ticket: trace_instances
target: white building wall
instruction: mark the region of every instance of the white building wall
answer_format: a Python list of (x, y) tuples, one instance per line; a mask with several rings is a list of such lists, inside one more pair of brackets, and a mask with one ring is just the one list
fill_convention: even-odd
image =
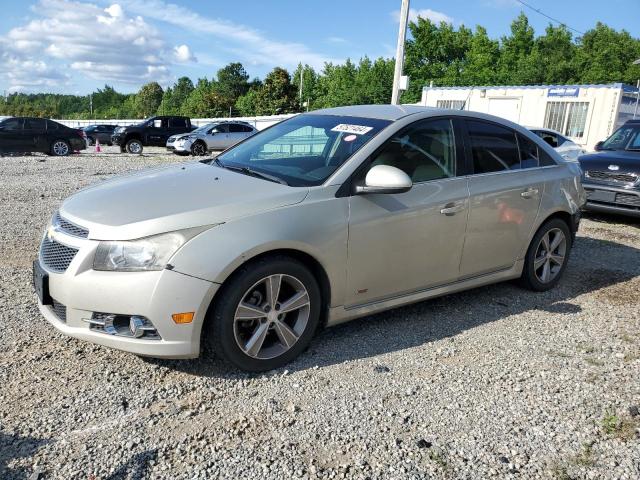
[[(472, 87), (424, 87), (420, 105), (432, 107), (445, 106), (459, 108), (463, 103), (465, 110), (477, 111), (502, 117), (525, 126), (534, 127), (545, 127), (545, 118), (549, 102), (589, 104), (587, 105), (583, 136), (571, 135), (567, 123), (568, 114), (565, 114), (563, 123), (557, 130), (588, 150), (592, 150), (596, 143), (607, 138), (620, 124), (619, 111), (623, 88), (619, 83), (609, 85), (587, 85), (565, 86), (559, 88), (579, 88), (577, 96), (550, 96), (549, 91), (555, 86), (536, 86)], [(568, 111), (569, 105), (556, 107)]]

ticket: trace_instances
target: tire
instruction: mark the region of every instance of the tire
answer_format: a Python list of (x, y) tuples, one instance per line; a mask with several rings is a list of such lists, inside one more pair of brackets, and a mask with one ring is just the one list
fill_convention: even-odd
[[(552, 289), (560, 280), (567, 266), (572, 245), (572, 236), (568, 225), (562, 220), (557, 218), (548, 221), (541, 226), (532, 239), (525, 258), (525, 263), (520, 283), (524, 288), (540, 292)], [(555, 242), (559, 242), (558, 245), (554, 247)], [(550, 252), (546, 245), (550, 247)]]
[(143, 150), (143, 146), (142, 141), (141, 141), (137, 139), (131, 139), (126, 142), (126, 149), (127, 153), (132, 154), (142, 154)]
[(196, 141), (191, 147), (191, 155), (196, 156), (202, 156), (206, 155), (208, 151), (205, 143), (200, 141)]
[[(304, 264), (288, 256), (273, 256), (257, 260), (242, 267), (226, 282), (216, 299), (205, 333), (205, 343), (225, 362), (245, 371), (260, 372), (274, 369), (283, 366), (295, 358), (309, 345), (320, 323), (321, 303), (321, 293), (316, 279)], [(276, 301), (270, 301), (267, 291), (267, 285), (277, 285), (277, 278), (281, 279)], [(286, 308), (288, 302), (291, 309), (283, 314), (277, 314)], [(241, 309), (241, 304), (249, 306)]]
[(69, 144), (66, 140), (58, 139), (52, 142), (50, 151), (53, 156), (68, 156), (71, 152), (71, 148)]

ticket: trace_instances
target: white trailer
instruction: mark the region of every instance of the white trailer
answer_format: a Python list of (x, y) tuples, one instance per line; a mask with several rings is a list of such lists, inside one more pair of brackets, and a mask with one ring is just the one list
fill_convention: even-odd
[(559, 131), (586, 150), (592, 150), (596, 143), (607, 138), (613, 131), (627, 120), (633, 118), (635, 110), (640, 119), (640, 94), (637, 88), (619, 83), (598, 85), (556, 85), (510, 86), (454, 87), (423, 87), (420, 105), (432, 107), (471, 110), (499, 116), (528, 127), (543, 127)]

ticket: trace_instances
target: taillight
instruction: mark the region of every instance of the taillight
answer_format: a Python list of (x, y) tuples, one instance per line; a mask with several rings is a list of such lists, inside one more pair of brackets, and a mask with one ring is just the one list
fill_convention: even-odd
[(87, 137), (86, 132), (84, 130), (80, 129), (79, 128), (78, 132), (82, 137), (86, 139)]

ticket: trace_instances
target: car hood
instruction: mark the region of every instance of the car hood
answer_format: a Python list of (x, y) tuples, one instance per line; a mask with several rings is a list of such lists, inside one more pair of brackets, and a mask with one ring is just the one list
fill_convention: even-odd
[(625, 172), (640, 173), (640, 152), (621, 151), (603, 151), (591, 154), (583, 155), (579, 157), (579, 161), (583, 170), (601, 170), (608, 171), (610, 165), (615, 165), (619, 167), (618, 172), (623, 173)]
[(169, 138), (171, 138), (175, 140), (180, 140), (178, 139), (189, 137), (187, 136), (193, 135), (193, 132), (189, 132), (187, 133), (173, 135)]
[(233, 219), (298, 203), (304, 200), (308, 192), (308, 188), (295, 188), (198, 162), (192, 162), (164, 167), (117, 178), (86, 188), (65, 200), (60, 208), (60, 214), (70, 221), (89, 229), (89, 238), (101, 240), (129, 240), (181, 229), (227, 222)]

